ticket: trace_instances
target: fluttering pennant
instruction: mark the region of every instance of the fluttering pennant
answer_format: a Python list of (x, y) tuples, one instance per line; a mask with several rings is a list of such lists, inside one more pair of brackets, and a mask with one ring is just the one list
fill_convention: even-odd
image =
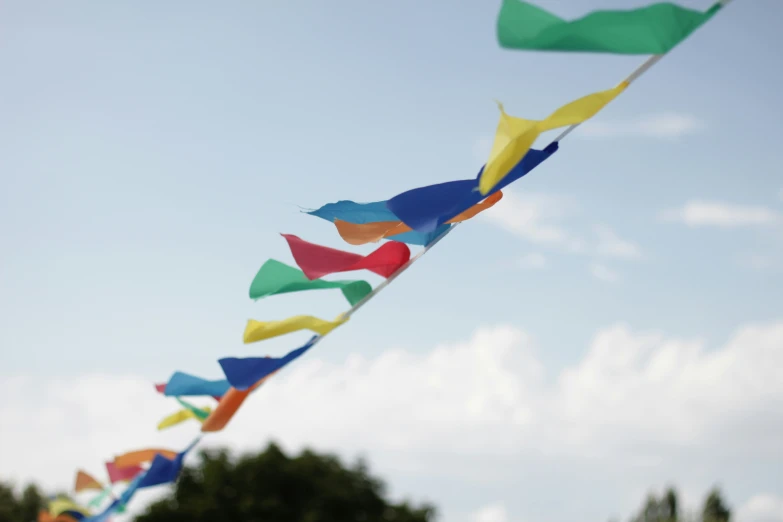
[[(253, 320), (248, 321), (244, 334), (243, 340), (246, 344), (256, 342), (301, 330), (309, 330), (322, 335), (326, 335), (334, 329), (348, 321), (348, 318), (341, 314), (334, 321), (329, 321), (307, 315), (300, 315), (291, 317), (283, 320), (262, 322)], [(225, 395), (221, 401), (225, 399)]]
[(79, 492), (89, 490), (103, 491), (104, 487), (99, 481), (83, 470), (78, 470), (75, 479), (74, 491), (78, 493)]
[(593, 52), (621, 54), (665, 54), (711, 18), (722, 7), (720, 2), (703, 12), (679, 6), (670, 2), (652, 4), (646, 7), (628, 10), (604, 10), (594, 11), (578, 19), (567, 21), (528, 2), (517, 0), (504, 0), (497, 22), (497, 35), (500, 45), (506, 48), (531, 50)]
[(320, 279), (308, 279), (302, 271), (275, 260), (271, 259), (263, 264), (250, 286), (249, 294), (251, 299), (258, 299), (268, 296), (286, 293), (310, 290), (339, 288), (349, 303), (353, 306), (372, 291), (371, 285), (367, 282), (362, 280), (344, 281), (327, 281)]
[(179, 424), (192, 419), (202, 422), (208, 417), (212, 410), (210, 407), (200, 408), (193, 406), (178, 398), (178, 400), (184, 407), (180, 410), (166, 417), (158, 424), (157, 429), (162, 430)]
[(184, 450), (171, 456), (165, 456), (161, 454), (156, 454), (150, 466), (146, 471), (138, 484), (138, 489), (146, 488), (169, 483), (174, 482), (177, 478), (182, 468), (184, 458), (192, 449), (198, 441), (198, 439), (192, 443)]
[[(369, 223), (365, 224), (355, 224), (336, 219), (335, 224), (341, 237), (348, 243), (354, 245), (360, 245), (377, 241), (400, 233), (412, 230), (409, 226), (401, 221)], [(483, 201), (473, 206), (447, 221), (448, 224), (463, 222), (492, 207), (504, 196), (500, 190), (492, 194)]]
[(94, 497), (88, 502), (87, 506), (91, 508), (98, 508), (102, 504), (105, 499), (113, 494), (111, 486), (108, 486), (102, 490), (99, 494)]
[(90, 514), (89, 510), (66, 498), (59, 497), (48, 503), (48, 512), (55, 517), (62, 514), (66, 514), (78, 520), (80, 520), (91, 515)]
[(319, 245), (305, 241), (294, 235), (286, 234), (281, 234), (288, 243), (295, 261), (308, 279), (317, 279), (329, 274), (366, 269), (381, 276), (388, 278), (410, 259), (410, 250), (407, 245), (394, 241), (387, 242), (366, 256), (343, 251)]
[[(477, 189), (482, 170), (475, 179), (452, 181), (413, 189), (400, 194), (389, 200), (386, 204), (405, 224), (418, 231), (425, 232), (433, 230), (479, 203), (483, 198)], [(558, 150), (558, 143), (554, 142), (542, 150), (531, 149), (500, 182), (490, 193), (491, 195), (524, 176), (547, 159)]]
[(219, 362), (228, 380), (231, 384), (233, 388), (242, 391), (252, 387), (256, 383), (272, 374), (302, 355), (311, 348), (318, 337), (314, 336), (303, 346), (290, 352), (282, 358), (261, 357), (239, 358), (228, 357), (220, 359)]
[(117, 467), (113, 461), (105, 464), (110, 481), (112, 484), (120, 482), (128, 482), (132, 480), (140, 473), (144, 471), (140, 466)]
[[(398, 222), (400, 218), (387, 208), (385, 201), (366, 203), (358, 203), (348, 200), (343, 200), (328, 204), (307, 213), (334, 223), (338, 220), (353, 224), (361, 224)], [(426, 246), (449, 229), (450, 225), (444, 225), (435, 230), (424, 233), (417, 231), (411, 231), (392, 236), (394, 240), (403, 243)]]
[(489, 160), (479, 178), (479, 190), (482, 195), (488, 194), (514, 167), (527, 154), (537, 137), (545, 131), (581, 123), (591, 118), (627, 88), (629, 82), (623, 81), (617, 87), (587, 95), (560, 107), (542, 120), (530, 120), (509, 116), (505, 111), (502, 104), (498, 104), (501, 114)]
[(144, 463), (152, 461), (157, 455), (161, 455), (165, 457), (172, 458), (177, 455), (177, 452), (168, 449), (152, 448), (139, 450), (126, 453), (114, 458), (113, 465), (119, 470), (133, 469)]
[(251, 387), (245, 390), (239, 390), (235, 388), (230, 388), (216, 408), (207, 420), (203, 423), (201, 431), (204, 433), (217, 432), (222, 430), (230, 421), (250, 394), (257, 389), (268, 379), (275, 373), (273, 373), (260, 380)]
[(167, 396), (179, 397), (184, 396), (212, 396), (218, 400), (227, 391), (230, 386), (226, 380), (217, 380), (211, 381), (182, 372), (177, 371), (172, 375), (167, 384), (163, 385), (157, 384), (155, 389)]

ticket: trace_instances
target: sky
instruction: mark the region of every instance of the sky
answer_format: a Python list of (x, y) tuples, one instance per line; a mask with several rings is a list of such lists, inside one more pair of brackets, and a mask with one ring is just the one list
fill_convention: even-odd
[[(176, 370), (219, 379), (221, 356), (282, 355), (309, 337), (304, 332), (252, 345), (241, 344), (246, 319), (272, 320), (302, 313), (332, 318), (345, 309), (338, 292), (310, 292), (251, 301), (246, 293), (256, 271), (268, 258), (294, 263), (280, 233), (293, 233), (308, 241), (362, 253), (374, 248), (346, 246), (330, 223), (300, 212), (339, 200), (380, 201), (417, 186), (473, 177), (488, 156), (498, 118), (497, 99), (511, 115), (539, 119), (573, 98), (614, 86), (643, 61), (644, 57), (510, 51), (499, 48), (494, 34), (499, 2), (233, 1), (0, 2), (0, 393), (0, 479), (67, 489), (78, 467), (100, 475), (102, 462), (118, 453), (150, 445), (184, 448), (197, 431), (192, 424), (157, 433), (154, 425), (177, 404), (154, 393), (151, 382), (163, 382)], [(435, 502), (444, 522), (561, 522), (628, 517), (650, 492), (674, 483), (693, 509), (715, 483), (720, 485), (740, 522), (783, 522), (783, 379), (783, 182), (778, 149), (783, 130), (779, 110), (782, 3), (777, 0), (736, 0), (589, 122), (569, 135), (556, 155), (510, 188), (497, 206), (454, 230), (354, 317), (252, 397), (225, 431), (204, 440), (239, 452), (261, 449), (272, 439), (293, 453), (306, 446), (338, 453), (348, 461), (364, 454), (395, 496)], [(645, 0), (540, 0), (537, 4), (569, 19), (594, 9), (644, 5)], [(680, 1), (681, 5), (706, 9), (710, 0)]]

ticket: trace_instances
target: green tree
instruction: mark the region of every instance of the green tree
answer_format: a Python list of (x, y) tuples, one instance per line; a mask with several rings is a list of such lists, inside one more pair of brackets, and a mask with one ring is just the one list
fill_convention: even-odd
[(653, 494), (649, 494), (645, 502), (638, 515), (632, 518), (632, 522), (676, 522), (680, 520), (678, 496), (676, 489), (669, 487), (660, 499)]
[(702, 512), (702, 518), (703, 522), (729, 522), (731, 515), (730, 510), (725, 503), (719, 488), (716, 487), (711, 490), (705, 500)]
[(0, 522), (33, 522), (37, 520), (39, 510), (45, 507), (47, 501), (35, 485), (28, 485), (23, 491), (20, 497), (17, 496), (12, 485), (4, 483), (0, 483)]
[(184, 468), (171, 495), (151, 505), (146, 513), (136, 518), (136, 522), (213, 522), (217, 520), (228, 520), (235, 522), (432, 522), (435, 517), (435, 508), (428, 504), (413, 506), (407, 502), (393, 503), (385, 499), (385, 487), (382, 481), (370, 475), (367, 465), (361, 460), (351, 467), (344, 467), (337, 457), (330, 455), (320, 455), (307, 450), (294, 457), (288, 457), (276, 444), (270, 444), (264, 452), (231, 460), (226, 451), (202, 452), (200, 466)]

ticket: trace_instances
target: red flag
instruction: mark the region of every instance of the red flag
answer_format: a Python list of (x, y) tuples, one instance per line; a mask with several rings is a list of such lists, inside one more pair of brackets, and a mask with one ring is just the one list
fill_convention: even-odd
[(406, 244), (394, 241), (387, 242), (368, 255), (364, 256), (314, 244), (305, 241), (296, 236), (287, 234), (281, 234), (288, 243), (295, 261), (308, 279), (313, 280), (332, 273), (345, 272), (366, 269), (384, 277), (389, 277), (394, 273), (410, 259), (410, 250)]
[(111, 483), (132, 481), (140, 472), (145, 470), (139, 466), (134, 466), (122, 468), (119, 468), (115, 466), (114, 462), (106, 462), (106, 467)]

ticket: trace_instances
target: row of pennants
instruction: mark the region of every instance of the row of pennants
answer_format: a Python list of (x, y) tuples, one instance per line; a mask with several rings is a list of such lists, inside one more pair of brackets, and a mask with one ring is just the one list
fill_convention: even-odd
[[(531, 148), (541, 132), (576, 125), (591, 118), (627, 88), (630, 81), (624, 81), (612, 88), (591, 94), (565, 104), (540, 121), (509, 116), (502, 107), (490, 156), (476, 177), (412, 189), (383, 202), (359, 203), (347, 200), (330, 203), (307, 213), (332, 223), (343, 240), (353, 246), (388, 240), (367, 256), (313, 244), (294, 235), (284, 234), (297, 268), (273, 259), (264, 263), (250, 285), (249, 297), (255, 300), (279, 294), (321, 289), (339, 289), (352, 308), (372, 296), (372, 286), (364, 280), (324, 280), (324, 276), (366, 269), (388, 279), (412, 259), (409, 245), (426, 246), (447, 232), (453, 224), (465, 221), (501, 202), (504, 188), (527, 174), (559, 150), (557, 140), (540, 150)], [(705, 11), (689, 9), (665, 2), (631, 10), (594, 11), (576, 20), (566, 20), (521, 0), (504, 0), (496, 29), (501, 47), (525, 50), (659, 55), (667, 53), (718, 12), (727, 1), (718, 2)], [(331, 320), (302, 315), (271, 321), (247, 321), (243, 341), (250, 344), (304, 329), (315, 334), (306, 344), (281, 357), (224, 358), (219, 360), (226, 379), (208, 380), (178, 371), (166, 382), (154, 386), (161, 395), (175, 398), (181, 408), (159, 422), (158, 429), (167, 429), (192, 419), (200, 424), (202, 433), (222, 431), (249, 395), (283, 367), (309, 350), (318, 339), (349, 320), (345, 313)], [(85, 507), (64, 496), (51, 499), (48, 510), (41, 511), (38, 522), (106, 522), (112, 514), (123, 512), (137, 490), (175, 482), (182, 468), (184, 458), (200, 440), (200, 435), (184, 451), (150, 448), (124, 453), (105, 463), (108, 480), (105, 484), (83, 470), (77, 471), (74, 492), (96, 491), (95, 495)], [(214, 397), (216, 407), (200, 407), (187, 402), (194, 396)], [(114, 493), (113, 485), (126, 482), (127, 486), (119, 496)], [(103, 506), (96, 515), (90, 512)]]

